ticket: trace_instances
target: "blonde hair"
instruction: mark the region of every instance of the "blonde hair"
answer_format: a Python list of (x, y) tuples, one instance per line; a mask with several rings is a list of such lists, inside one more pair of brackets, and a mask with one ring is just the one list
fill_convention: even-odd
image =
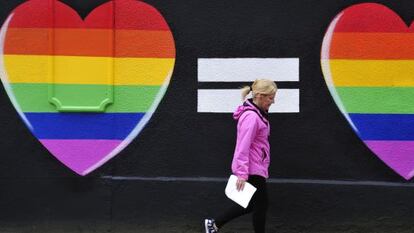
[(252, 91), (252, 95), (254, 99), (257, 94), (261, 94), (268, 95), (275, 94), (277, 90), (277, 86), (275, 82), (271, 80), (265, 79), (256, 79), (251, 86), (246, 86), (242, 88), (241, 89), (241, 93), (242, 101), (245, 101), (247, 95)]

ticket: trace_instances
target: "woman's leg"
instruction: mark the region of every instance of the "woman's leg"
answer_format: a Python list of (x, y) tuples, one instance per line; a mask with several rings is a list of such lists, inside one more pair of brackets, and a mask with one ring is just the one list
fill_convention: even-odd
[[(259, 176), (253, 175), (249, 177), (248, 182), (258, 189), (257, 190), (253, 196), (251, 201), (246, 209), (237, 204), (233, 202), (232, 201), (232, 206), (216, 218), (215, 217), (215, 222), (217, 227), (220, 228), (227, 223), (232, 220), (243, 215), (250, 213), (256, 209), (257, 202), (262, 200), (263, 195), (261, 191), (265, 186), (265, 178)], [(260, 206), (263, 203), (259, 203)]]
[(218, 228), (220, 228), (227, 223), (232, 220), (236, 218), (251, 212), (252, 210), (252, 206), (251, 208), (249, 203), (249, 205), (246, 209), (237, 204), (233, 203), (231, 204), (233, 205), (216, 218), (215, 219), (215, 223)]
[(266, 181), (264, 178), (260, 177), (258, 178), (256, 195), (254, 198), (255, 205), (253, 207), (253, 213), (252, 215), (253, 225), (255, 233), (265, 233), (265, 229), (266, 217), (268, 206), (268, 198)]

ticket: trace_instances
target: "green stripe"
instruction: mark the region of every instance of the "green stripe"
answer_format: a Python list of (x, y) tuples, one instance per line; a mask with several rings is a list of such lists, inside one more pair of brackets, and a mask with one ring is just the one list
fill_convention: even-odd
[(406, 114), (414, 114), (414, 87), (336, 87), (337, 90), (346, 110), (350, 113), (383, 113)]
[[(160, 86), (150, 86), (116, 85), (114, 88), (114, 102), (108, 106), (105, 111), (113, 113), (120, 112), (146, 112), (152, 104), (157, 94), (160, 90)], [(11, 87), (18, 102), (23, 112), (58, 112), (55, 106), (48, 101), (48, 84), (22, 84), (11, 84)], [(108, 87), (105, 85), (90, 85), (56, 84), (59, 89), (67, 89), (66, 93), (70, 93), (70, 90), (76, 88), (82, 89), (81, 93), (77, 90), (75, 99), (89, 98), (97, 93), (100, 93)]]

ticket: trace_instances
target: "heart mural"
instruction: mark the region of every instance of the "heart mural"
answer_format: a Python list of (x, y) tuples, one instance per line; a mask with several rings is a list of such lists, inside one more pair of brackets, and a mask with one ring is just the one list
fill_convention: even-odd
[(8, 95), (15, 108), (34, 136), (59, 160), (72, 170), (81, 175), (86, 175), (100, 166), (116, 155), (130, 143), (140, 132), (151, 117), (165, 93), (175, 64), (175, 48), (173, 36), (165, 20), (155, 8), (143, 2), (132, 0), (115, 0), (104, 3), (92, 11), (83, 21), (71, 7), (55, 0), (31, 0), (20, 5), (10, 14), (1, 29), (0, 57), (1, 79)]
[(354, 130), (367, 147), (396, 172), (407, 180), (414, 176), (414, 37), (414, 26), (407, 27), (401, 18), (388, 8), (382, 5), (374, 3), (364, 3), (355, 5), (347, 8), (338, 14), (331, 23), (324, 37), (321, 55), (321, 63), (324, 77), (330, 92), (335, 102)]

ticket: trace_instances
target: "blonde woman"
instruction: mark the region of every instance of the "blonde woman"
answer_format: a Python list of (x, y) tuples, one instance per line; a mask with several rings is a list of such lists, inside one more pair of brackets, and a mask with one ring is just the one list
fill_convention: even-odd
[[(255, 233), (264, 233), (265, 229), (266, 215), (268, 203), (266, 180), (268, 177), (268, 169), (270, 162), (270, 145), (268, 140), (270, 133), (270, 126), (268, 116), (269, 107), (274, 103), (277, 87), (274, 81), (263, 79), (259, 79), (254, 82), (251, 87), (247, 86), (241, 89), (243, 105), (239, 106), (233, 115), (234, 119), (238, 121), (237, 128), (237, 140), (231, 168), (232, 168), (232, 173), (238, 177), (236, 185), (237, 190), (243, 190), (246, 181), (250, 183), (258, 189), (255, 193), (246, 209), (234, 203), (232, 207), (225, 211), (215, 218), (204, 219), (205, 233), (215, 233), (229, 221), (245, 214), (252, 213), (253, 226)], [(247, 95), (252, 92), (252, 99), (246, 99)]]

